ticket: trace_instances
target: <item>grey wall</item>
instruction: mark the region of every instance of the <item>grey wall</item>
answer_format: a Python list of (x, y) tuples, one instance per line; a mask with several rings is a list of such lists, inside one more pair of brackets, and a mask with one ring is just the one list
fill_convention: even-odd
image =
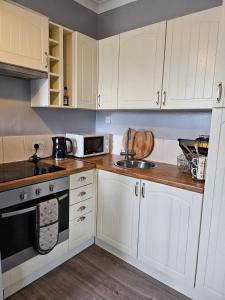
[(31, 108), (30, 101), (30, 84), (28, 80), (11, 78), (0, 76), (0, 136), (11, 135), (45, 134), (52, 133), (63, 133), (80, 130), (93, 130), (95, 123), (95, 112), (91, 111), (70, 110), (47, 108)]
[(110, 11), (103, 13), (98, 16), (98, 23), (97, 30), (99, 39), (117, 34), (126, 31), (161, 21), (166, 19), (170, 19), (176, 17), (199, 11), (213, 7), (221, 5), (222, 0), (139, 0), (120, 7)]
[[(157, 138), (173, 139), (182, 138), (188, 138), (193, 139), (197, 137), (202, 134), (209, 134), (210, 129), (211, 117), (211, 111), (168, 111), (109, 111), (101, 112), (97, 112), (96, 127), (97, 131), (107, 132), (118, 135), (122, 135), (127, 128), (129, 127), (137, 129), (151, 129), (154, 133)], [(108, 116), (112, 117), (111, 118), (111, 124), (106, 124), (104, 119)]]
[(97, 34), (97, 14), (90, 10), (84, 7), (72, 0), (13, 0), (16, 2), (27, 7), (43, 14), (49, 17), (51, 21), (55, 22), (59, 24), (88, 35), (95, 38)]

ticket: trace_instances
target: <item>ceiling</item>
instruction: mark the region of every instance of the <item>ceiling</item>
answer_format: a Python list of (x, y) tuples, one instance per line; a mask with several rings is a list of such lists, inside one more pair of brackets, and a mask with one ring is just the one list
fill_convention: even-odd
[(84, 6), (90, 9), (95, 12), (100, 14), (101, 13), (115, 8), (126, 4), (131, 2), (138, 1), (136, 0), (73, 0)]

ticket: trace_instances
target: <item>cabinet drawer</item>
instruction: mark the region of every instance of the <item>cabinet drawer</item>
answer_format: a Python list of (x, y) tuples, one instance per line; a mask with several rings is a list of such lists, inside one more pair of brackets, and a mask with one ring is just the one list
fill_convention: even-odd
[(80, 202), (71, 206), (70, 207), (70, 221), (80, 217), (83, 215), (88, 213), (92, 211), (93, 209), (93, 203), (94, 199), (92, 198), (89, 199), (81, 202)]
[(76, 204), (77, 203), (88, 199), (89, 198), (94, 197), (94, 188), (93, 184), (92, 184), (79, 188), (75, 189), (70, 191), (70, 205)]
[(74, 174), (70, 176), (70, 189), (74, 189), (77, 188), (93, 183), (94, 179), (94, 171), (92, 170), (90, 171), (83, 172), (75, 174)]
[(69, 247), (70, 249), (74, 248), (78, 246), (89, 239), (94, 236), (94, 215), (92, 212), (78, 218), (69, 222)]

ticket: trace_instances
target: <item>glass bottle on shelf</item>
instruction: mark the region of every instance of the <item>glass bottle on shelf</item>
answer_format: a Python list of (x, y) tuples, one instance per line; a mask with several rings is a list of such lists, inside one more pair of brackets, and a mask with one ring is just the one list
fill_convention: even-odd
[(63, 105), (65, 106), (69, 106), (69, 98), (68, 93), (68, 89), (65, 85), (64, 90)]

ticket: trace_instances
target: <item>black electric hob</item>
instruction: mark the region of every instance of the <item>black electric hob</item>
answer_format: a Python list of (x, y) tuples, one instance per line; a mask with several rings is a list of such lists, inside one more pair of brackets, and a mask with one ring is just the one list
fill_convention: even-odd
[(0, 164), (0, 183), (19, 179), (35, 176), (43, 174), (55, 172), (61, 170), (65, 169), (63, 168), (58, 166), (46, 164), (41, 162), (40, 161), (36, 163), (28, 161), (19, 161), (21, 162), (16, 162), (10, 163)]

